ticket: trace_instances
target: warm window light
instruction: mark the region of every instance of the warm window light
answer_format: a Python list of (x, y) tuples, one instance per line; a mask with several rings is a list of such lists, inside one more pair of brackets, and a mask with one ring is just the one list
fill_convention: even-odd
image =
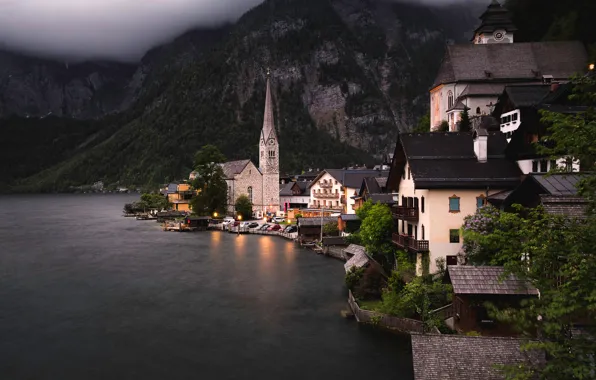
[(216, 219), (218, 217), (218, 213), (216, 212), (214, 212), (213, 215)]
[(589, 70), (592, 70), (590, 71), (594, 70), (595, 66), (595, 64), (593, 63), (589, 65)]

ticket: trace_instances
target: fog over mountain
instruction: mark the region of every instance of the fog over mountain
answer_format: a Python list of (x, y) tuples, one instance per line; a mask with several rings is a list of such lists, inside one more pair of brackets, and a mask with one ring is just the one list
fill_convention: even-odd
[[(190, 28), (215, 26), (234, 21), (248, 10), (262, 2), (261, 0), (68, 0), (0, 0), (0, 46), (37, 55), (66, 58), (70, 60), (101, 59), (124, 61), (138, 61), (146, 51), (179, 35)], [(392, 0), (419, 3), (441, 5), (466, 1), (486, 2), (489, 0)]]

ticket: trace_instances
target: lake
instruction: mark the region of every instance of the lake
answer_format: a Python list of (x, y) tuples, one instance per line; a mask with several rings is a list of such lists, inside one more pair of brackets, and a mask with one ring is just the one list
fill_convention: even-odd
[(122, 205), (137, 199), (138, 195), (82, 195), (36, 195), (0, 197), (0, 333), (0, 373), (2, 379), (253, 379), (413, 379), (409, 338), (385, 333), (342, 318), (340, 312), (346, 307), (347, 291), (343, 283), (343, 262), (317, 255), (279, 237), (211, 232), (182, 233), (162, 231), (158, 223), (122, 217)]

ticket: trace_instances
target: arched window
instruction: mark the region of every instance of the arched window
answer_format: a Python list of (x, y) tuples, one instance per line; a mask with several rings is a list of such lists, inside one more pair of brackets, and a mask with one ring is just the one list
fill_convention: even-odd
[(479, 114), (477, 115), (481, 114), (481, 111), (480, 107), (477, 107), (476, 110), (476, 114)]
[(247, 190), (248, 194), (248, 197), (251, 203), (253, 202), (253, 190), (251, 186), (249, 186)]
[(448, 109), (452, 108), (454, 104), (454, 100), (453, 93), (454, 92), (450, 91), (448, 93)]

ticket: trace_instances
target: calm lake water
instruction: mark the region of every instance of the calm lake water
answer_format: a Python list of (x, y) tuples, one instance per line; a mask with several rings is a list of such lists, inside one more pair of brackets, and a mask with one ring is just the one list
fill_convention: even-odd
[(156, 221), (139, 221), (121, 216), (122, 205), (139, 197), (126, 195), (0, 196), (0, 379), (254, 379), (412, 379), (410, 339), (379, 332), (342, 318), (340, 312), (346, 305), (346, 291), (343, 285), (344, 270), (341, 262), (314, 254), (278, 237), (230, 234), (219, 232), (180, 233), (161, 231)]

